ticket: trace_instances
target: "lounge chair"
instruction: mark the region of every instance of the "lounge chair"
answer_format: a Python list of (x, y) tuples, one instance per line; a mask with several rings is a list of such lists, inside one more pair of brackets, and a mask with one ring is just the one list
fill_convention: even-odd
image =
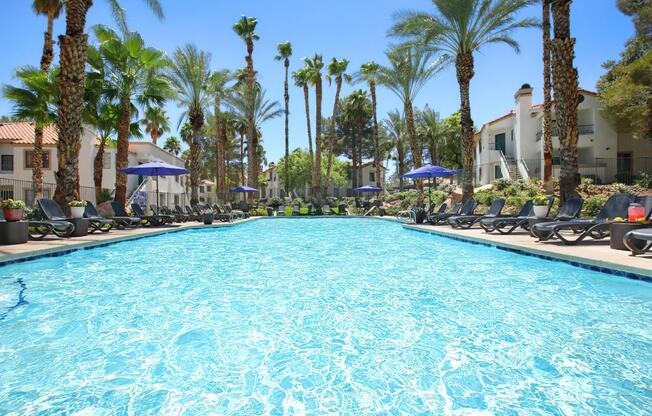
[(498, 198), (492, 202), (486, 213), (484, 214), (459, 215), (448, 218), (448, 224), (457, 229), (466, 229), (470, 228), (475, 224), (483, 219), (499, 217), (505, 204), (505, 198)]
[(168, 219), (157, 215), (149, 215), (145, 214), (141, 207), (136, 203), (131, 204), (132, 211), (136, 216), (140, 218), (141, 222), (145, 225), (157, 226), (164, 225)]
[(128, 215), (124, 208), (120, 203), (116, 201), (112, 201), (111, 206), (115, 215), (116, 216), (110, 217), (117, 225), (117, 228), (121, 229), (128, 228), (133, 228), (138, 227), (141, 223), (141, 218)]
[(230, 222), (234, 220), (235, 218), (234, 214), (226, 212), (223, 208), (216, 204), (214, 204), (213, 207), (214, 215), (215, 219), (216, 219), (222, 222)]
[(479, 223), (480, 227), (486, 232), (491, 233), (489, 232), (497, 231), (507, 235), (516, 229), (528, 223), (528, 219), (533, 215), (534, 200), (528, 200), (523, 206), (516, 216), (489, 218), (480, 219)]
[(624, 245), (630, 250), (632, 255), (640, 255), (644, 254), (648, 252), (652, 249), (652, 228), (643, 228), (641, 229), (633, 230), (626, 233), (623, 239)]
[(426, 222), (432, 224), (436, 223), (440, 216), (444, 216), (447, 214), (454, 215), (458, 215), (462, 205), (461, 201), (453, 205), (447, 212), (446, 209), (448, 207), (446, 203), (443, 203), (438, 210), (430, 215), (426, 218)]
[(151, 203), (150, 208), (154, 214), (164, 219), (167, 224), (171, 224), (175, 222), (175, 217), (172, 215), (167, 214), (162, 211), (162, 209), (157, 206)]
[[(37, 240), (41, 240), (50, 234), (53, 234), (59, 237), (64, 238), (69, 237), (74, 231), (74, 224), (68, 221), (30, 220), (28, 222), (28, 232), (30, 239)], [(6, 221), (3, 214), (2, 210), (0, 210), (0, 222)]]
[(197, 221), (202, 221), (201, 215), (198, 215), (190, 206), (186, 205), (185, 208), (186, 212), (190, 219), (190, 220)]
[(286, 216), (290, 216), (294, 215), (294, 211), (292, 207), (285, 207), (284, 210), (284, 215)]
[(173, 212), (180, 218), (182, 222), (186, 222), (190, 220), (192, 218), (186, 212), (185, 214), (183, 210), (179, 205), (175, 205), (175, 208)]
[[(536, 224), (533, 228), (533, 232), (539, 239), (539, 241), (546, 241), (554, 237), (559, 238), (565, 245), (577, 244), (589, 236), (594, 239), (601, 239), (609, 236), (609, 220), (619, 217), (627, 217), (628, 208), (631, 203), (635, 201), (635, 196), (628, 194), (616, 194), (611, 196), (600, 210), (595, 218), (587, 219), (574, 219), (566, 221)], [(564, 235), (561, 231), (572, 231), (573, 235), (577, 235), (575, 238), (571, 239), (568, 234)]]
[(477, 206), (477, 202), (473, 199), (469, 199), (462, 205), (458, 212), (452, 212), (441, 214), (437, 216), (433, 216), (431, 221), (429, 223), (432, 225), (439, 225), (448, 224), (448, 219), (454, 216), (473, 215), (474, 211)]
[(90, 233), (97, 231), (108, 232), (114, 227), (115, 223), (112, 219), (108, 219), (103, 217), (99, 214), (94, 206), (90, 201), (86, 201), (86, 205), (84, 213), (84, 218), (89, 220)]
[(304, 216), (309, 215), (310, 211), (310, 208), (308, 207), (299, 207), (299, 215)]
[(321, 207), (322, 211), (322, 215), (332, 215), (332, 212), (330, 206), (327, 204), (326, 204)]
[[(52, 232), (59, 237), (69, 237), (74, 231), (74, 224), (65, 215), (65, 214), (61, 208), (54, 200), (46, 198), (42, 198), (37, 201), (40, 209), (49, 223), (57, 223), (57, 226), (53, 228)], [(73, 226), (64, 228), (62, 223), (67, 223)]]

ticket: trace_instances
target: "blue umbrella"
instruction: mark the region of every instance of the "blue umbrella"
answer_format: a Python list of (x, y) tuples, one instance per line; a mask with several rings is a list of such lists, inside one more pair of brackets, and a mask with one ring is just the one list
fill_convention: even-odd
[(382, 188), (376, 186), (370, 185), (365, 186), (359, 187), (354, 189), (354, 191), (362, 193), (369, 193), (378, 192), (382, 191)]
[(429, 194), (429, 202), (432, 206), (431, 193), (430, 178), (445, 177), (450, 177), (456, 175), (459, 171), (450, 169), (435, 165), (428, 164), (401, 175), (402, 178), (410, 178), (415, 179), (428, 178)]
[(259, 192), (259, 190), (251, 187), (246, 186), (242, 185), (244, 186), (239, 186), (235, 188), (231, 189), (231, 192), (238, 193), (250, 193)]
[(159, 185), (158, 176), (176, 176), (186, 174), (189, 172), (184, 168), (157, 161), (156, 161), (143, 164), (122, 169), (123, 172), (129, 175), (154, 176), (156, 177), (157, 193), (157, 207), (159, 204)]

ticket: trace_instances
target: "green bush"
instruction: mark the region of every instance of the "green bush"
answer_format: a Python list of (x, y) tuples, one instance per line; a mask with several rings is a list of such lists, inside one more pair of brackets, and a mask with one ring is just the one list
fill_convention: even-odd
[(281, 199), (279, 198), (272, 198), (267, 202), (267, 206), (276, 208), (277, 207), (281, 206), (283, 203)]
[(431, 196), (433, 204), (438, 205), (439, 205), (444, 202), (447, 198), (449, 194), (450, 193), (440, 190), (434, 190), (436, 191), (432, 191)]
[(6, 199), (1, 202), (0, 203), (0, 209), (21, 209), (25, 210), (26, 208), (26, 204), (21, 200)]
[(635, 185), (639, 187), (646, 188), (652, 188), (652, 174), (648, 174), (643, 172), (641, 172), (639, 178), (635, 181)]
[(615, 183), (611, 185), (611, 188), (612, 192), (617, 193), (627, 193), (629, 192), (629, 188), (627, 185), (620, 183)]
[(97, 204), (103, 203), (104, 202), (111, 201), (113, 198), (109, 189), (102, 189), (99, 194), (97, 198)]
[(582, 216), (587, 217), (595, 217), (606, 202), (608, 198), (603, 195), (596, 195), (586, 198), (584, 203), (582, 211)]
[(497, 191), (501, 191), (511, 185), (511, 181), (510, 180), (505, 178), (501, 178), (494, 181), (494, 189)]
[(514, 196), (520, 195), (522, 189), (521, 188), (518, 183), (513, 183), (508, 186), (502, 190), (502, 192), (505, 197)]
[(592, 178), (588, 177), (581, 177), (581, 179), (580, 183), (577, 187), (578, 192), (584, 193), (584, 194), (588, 193), (590, 186), (592, 186), (594, 182)]
[(492, 205), (490, 204), (500, 196), (497, 193), (490, 190), (481, 190), (474, 195), (474, 199), (481, 205), (487, 206)]
[(528, 199), (522, 196), (510, 196), (506, 198), (506, 206), (507, 206), (513, 209), (513, 211), (520, 211), (521, 209), (524, 205), (527, 200)]
[(267, 210), (266, 208), (258, 207), (260, 208), (256, 208), (249, 211), (250, 216), (267, 216)]

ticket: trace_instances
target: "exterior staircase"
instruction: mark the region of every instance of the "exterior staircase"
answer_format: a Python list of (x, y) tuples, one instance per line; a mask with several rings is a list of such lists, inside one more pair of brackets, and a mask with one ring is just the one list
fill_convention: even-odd
[(523, 179), (521, 174), (520, 174), (516, 161), (510, 156), (506, 156), (505, 159), (507, 163), (508, 168), (510, 177), (512, 181)]

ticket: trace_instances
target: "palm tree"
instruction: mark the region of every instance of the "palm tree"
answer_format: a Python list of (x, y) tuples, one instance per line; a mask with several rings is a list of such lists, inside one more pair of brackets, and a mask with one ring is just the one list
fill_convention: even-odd
[(388, 133), (392, 146), (395, 150), (395, 154), (394, 158), (397, 163), (397, 170), (396, 175), (399, 179), (399, 188), (402, 192), (403, 186), (403, 178), (401, 177), (406, 171), (406, 156), (408, 148), (408, 140), (406, 140), (405, 127), (405, 119), (397, 109), (388, 113), (388, 118), (383, 122)]
[(439, 113), (426, 106), (423, 111), (419, 112), (417, 131), (419, 136), (423, 137), (423, 144), (427, 147), (430, 158), (430, 163), (434, 165), (438, 164), (437, 149), (437, 144), (442, 138), (442, 128)]
[(559, 132), (561, 171), (559, 184), (560, 188), (560, 200), (563, 202), (577, 195), (576, 188), (580, 181), (578, 166), (577, 149), (578, 136), (577, 117), (578, 93), (578, 76), (577, 69), (573, 67), (575, 39), (570, 36), (570, 8), (571, 0), (552, 0), (551, 7), (553, 19), (554, 37), (550, 43), (551, 61), (555, 108), (557, 124)]
[(328, 71), (326, 78), (330, 85), (334, 79), (335, 80), (336, 86), (336, 90), (332, 116), (330, 121), (329, 132), (329, 140), (327, 152), (327, 164), (325, 189), (328, 189), (330, 182), (331, 170), (333, 154), (333, 150), (335, 145), (336, 137), (335, 128), (336, 130), (336, 115), (339, 107), (340, 97), (343, 81), (351, 82), (351, 76), (346, 73), (349, 62), (347, 59), (338, 60), (334, 57), (327, 67)]
[(171, 136), (166, 139), (163, 149), (175, 155), (175, 156), (179, 154), (181, 151), (181, 146), (180, 142), (178, 138), (174, 136)]
[[(389, 67), (381, 66), (378, 75), (378, 82), (394, 93), (403, 102), (407, 134), (410, 145), (414, 167), (418, 168), (422, 166), (422, 154), (416, 133), (413, 103), (418, 94), (430, 79), (443, 68), (447, 61), (447, 57), (443, 56), (431, 64), (432, 54), (421, 46), (402, 46), (394, 48), (385, 53), (391, 65)], [(423, 184), (420, 179), (417, 183), (419, 194), (418, 200), (423, 202)]]
[(118, 111), (116, 173), (115, 192), (115, 200), (122, 204), (126, 204), (126, 197), (127, 175), (121, 171), (128, 166), (128, 154), (129, 140), (132, 130), (132, 119), (137, 112), (134, 107), (134, 103), (161, 105), (170, 94), (169, 86), (165, 80), (160, 77), (161, 71), (167, 63), (163, 52), (146, 46), (138, 33), (125, 33), (122, 38), (113, 30), (103, 26), (96, 26), (92, 29), (99, 42), (98, 48), (89, 48), (88, 60), (92, 70), (88, 77), (104, 76), (104, 91), (108, 98), (117, 100)]
[(375, 62), (371, 61), (361, 65), (360, 71), (355, 76), (356, 82), (362, 81), (368, 83), (371, 96), (373, 116), (374, 151), (375, 174), (376, 180), (376, 186), (380, 187), (381, 163), (379, 133), (379, 129), (377, 117), (377, 103), (376, 86), (378, 82), (378, 78), (380, 69), (380, 65)]
[(13, 103), (13, 115), (21, 119), (33, 120), (35, 128), (34, 163), (32, 175), (32, 187), (35, 201), (42, 196), (42, 156), (43, 128), (56, 122), (56, 107), (59, 98), (58, 81), (59, 72), (57, 68), (45, 72), (32, 66), (27, 66), (16, 71), (16, 78), (23, 84), (19, 87), (4, 85), (2, 89), (4, 98)]
[(322, 70), (324, 66), (322, 55), (316, 54), (311, 58), (306, 58), (305, 61), (309, 76), (310, 83), (315, 86), (316, 107), (315, 136), (315, 151), (313, 167), (312, 182), (311, 186), (313, 198), (315, 198), (319, 201), (321, 197), (321, 176), (322, 142), (321, 140), (322, 134)]
[[(78, 152), (82, 129), (82, 118), (84, 102), (85, 72), (88, 44), (88, 37), (85, 31), (87, 13), (93, 4), (93, 0), (66, 0), (64, 3), (66, 15), (66, 29), (65, 34), (59, 37), (60, 50), (60, 89), (61, 95), (57, 119), (58, 135), (57, 150), (59, 162), (55, 178), (57, 184), (55, 194), (55, 198), (60, 205), (67, 207), (67, 202), (77, 197), (79, 184), (78, 176)], [(107, 0), (112, 12), (123, 32), (128, 32), (124, 10), (120, 5), (119, 0)], [(163, 12), (158, 0), (145, 0), (146, 4), (151, 8), (156, 16), (163, 19)]]
[(226, 84), (233, 79), (233, 74), (228, 70), (224, 69), (212, 73), (209, 80), (208, 89), (213, 101), (213, 116), (216, 151), (216, 193), (219, 201), (223, 201), (226, 194), (226, 152), (224, 144), (225, 130), (222, 124), (225, 119), (221, 113), (221, 104), (228, 92)]
[(150, 135), (153, 144), (156, 145), (159, 138), (166, 132), (170, 132), (169, 124), (169, 120), (164, 109), (160, 107), (147, 107), (145, 110), (144, 117), (140, 122), (145, 128), (145, 132)]
[(550, 43), (550, 0), (542, 0), (542, 17), (543, 39), (543, 94), (544, 98), (543, 109), (543, 120), (544, 168), (543, 183), (545, 190), (551, 193), (553, 189), (552, 176), (552, 154), (553, 150), (552, 141), (552, 121), (551, 80)]
[(360, 89), (354, 91), (345, 98), (342, 107), (343, 118), (353, 127), (350, 138), (352, 161), (352, 182), (353, 188), (357, 188), (361, 181), (361, 172), (360, 168), (362, 160), (363, 146), (363, 142), (362, 138), (365, 127), (371, 117), (371, 104), (366, 91)]
[(289, 192), (289, 117), (289, 74), (290, 58), (292, 54), (292, 46), (290, 42), (281, 43), (277, 46), (278, 54), (274, 59), (278, 61), (283, 61), (285, 70), (284, 89), (285, 119), (285, 184), (284, 182), (286, 196)]
[(245, 147), (247, 127), (247, 121), (240, 117), (236, 115), (234, 127), (239, 136), (239, 153), (238, 157), (239, 161), (240, 184), (244, 185), (246, 176), (245, 173), (245, 165), (244, 161), (245, 153)]
[(494, 43), (504, 43), (519, 51), (518, 43), (510, 35), (515, 29), (538, 26), (538, 22), (531, 18), (517, 19), (516, 15), (536, 0), (432, 0), (439, 14), (433, 14), (414, 12), (403, 12), (397, 16), (397, 22), (390, 33), (427, 45), (433, 51), (440, 51), (455, 58), (456, 73), (460, 91), (461, 135), (461, 144), (464, 163), (464, 179), (463, 200), (473, 197), (474, 133), (469, 94), (470, 82), (475, 73), (473, 54), (487, 44)]
[[(257, 24), (257, 18), (243, 16), (233, 27), (234, 32), (243, 39), (246, 45), (247, 51), (246, 61), (247, 67), (247, 73), (246, 96), (249, 102), (253, 103), (256, 94), (255, 75), (253, 60), (254, 41), (260, 40), (258, 34), (255, 32)], [(254, 115), (250, 113), (246, 115), (247, 123), (247, 136), (249, 145), (248, 150), (248, 185), (257, 189), (258, 175), (258, 166), (251, 161), (256, 161), (256, 150), (258, 146), (255, 129)], [(254, 194), (249, 194), (251, 200)]]
[(199, 185), (200, 152), (201, 148), (200, 142), (202, 130), (205, 122), (204, 110), (209, 102), (208, 87), (210, 76), (209, 66), (211, 57), (209, 53), (198, 50), (194, 44), (188, 44), (183, 47), (177, 48), (170, 63), (167, 77), (171, 85), (177, 92), (176, 100), (178, 105), (185, 108), (178, 123), (181, 123), (187, 118), (192, 129), (192, 140), (189, 144), (190, 148), (190, 167), (191, 205), (196, 205), (199, 201), (198, 189)]
[(293, 72), (293, 79), (296, 86), (302, 88), (304, 93), (304, 100), (306, 117), (308, 141), (308, 145), (309, 153), (311, 161), (311, 167), (313, 163), (314, 155), (312, 140), (312, 135), (310, 117), (309, 85), (310, 81), (310, 72), (309, 68), (305, 67)]

